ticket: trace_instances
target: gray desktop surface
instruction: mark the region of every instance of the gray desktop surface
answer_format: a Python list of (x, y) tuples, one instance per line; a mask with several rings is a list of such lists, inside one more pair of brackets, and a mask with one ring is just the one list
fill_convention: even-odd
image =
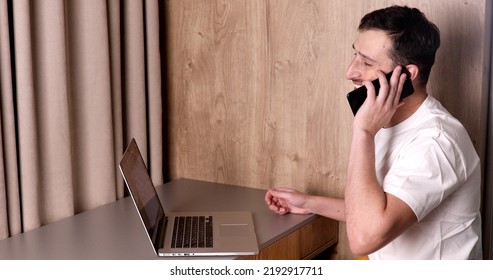
[[(0, 241), (0, 259), (157, 259), (144, 231), (130, 196), (117, 201), (54, 223)], [(158, 187), (157, 190), (166, 212), (191, 211), (252, 211), (259, 248), (262, 249), (315, 219), (316, 215), (297, 215), (291, 214), (280, 216), (269, 210), (264, 201), (265, 190), (254, 189), (187, 179), (179, 179)], [(234, 257), (221, 257), (218, 259), (234, 259)]]

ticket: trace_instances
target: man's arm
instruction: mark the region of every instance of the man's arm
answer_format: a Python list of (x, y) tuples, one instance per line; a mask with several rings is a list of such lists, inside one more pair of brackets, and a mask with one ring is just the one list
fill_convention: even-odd
[(350, 149), (345, 195), (345, 209), (348, 237), (351, 249), (356, 255), (365, 255), (373, 252), (381, 248), (398, 236), (418, 220), (409, 206), (395, 196), (385, 193), (376, 177), (375, 162), (375, 146), (374, 139), (377, 132), (391, 121), (392, 117), (400, 104), (400, 94), (405, 77), (398, 67), (388, 83), (383, 73), (378, 73), (381, 86), (378, 97), (370, 81), (365, 82), (368, 92), (367, 99), (356, 115), (353, 124), (353, 136)]
[(353, 139), (351, 147), (347, 177), (347, 182), (345, 194), (346, 216), (347, 230), (350, 247), (354, 254), (361, 255), (367, 255), (381, 248), (401, 234), (408, 228), (417, 221), (415, 214), (409, 206), (395, 196), (385, 193), (376, 178), (375, 165), (375, 149), (373, 136), (363, 131), (358, 131), (353, 134)]
[(344, 200), (339, 198), (308, 195), (288, 188), (269, 189), (265, 196), (265, 200), (270, 209), (279, 214), (293, 213), (296, 214), (305, 214), (312, 213), (327, 217), (341, 222), (345, 222), (345, 207)]

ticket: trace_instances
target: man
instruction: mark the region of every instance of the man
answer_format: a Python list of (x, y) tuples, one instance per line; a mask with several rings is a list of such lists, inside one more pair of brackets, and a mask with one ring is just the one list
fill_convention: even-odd
[[(437, 100), (427, 94), (426, 86), (440, 41), (438, 28), (425, 17), (419, 10), (407, 7), (393, 6), (372, 12), (363, 17), (358, 28), (359, 33), (353, 45), (355, 55), (346, 73), (346, 78), (352, 81), (356, 87), (365, 86), (368, 91), (368, 97), (355, 116), (346, 180), (345, 199), (313, 196), (285, 188), (269, 189), (264, 200), (275, 213), (319, 214), (346, 223), (350, 247), (355, 255), (369, 255), (369, 259), (481, 259), (480, 176), (480, 161), (464, 127), (444, 109)], [(400, 95), (406, 75), (401, 68), (406, 67), (416, 92), (401, 101)], [(377, 95), (371, 81), (377, 78), (382, 86)], [(385, 74), (395, 70), (389, 81), (385, 79)]]

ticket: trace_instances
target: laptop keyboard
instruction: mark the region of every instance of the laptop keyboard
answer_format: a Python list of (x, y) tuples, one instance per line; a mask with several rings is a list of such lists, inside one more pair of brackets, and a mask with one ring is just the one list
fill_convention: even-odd
[(206, 248), (213, 247), (213, 237), (212, 216), (177, 216), (175, 218), (173, 230), (173, 236), (171, 246), (173, 248)]

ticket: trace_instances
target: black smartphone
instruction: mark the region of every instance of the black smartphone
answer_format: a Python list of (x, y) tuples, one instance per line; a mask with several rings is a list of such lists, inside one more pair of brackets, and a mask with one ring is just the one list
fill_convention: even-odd
[[(367, 90), (365, 86), (362, 86), (352, 91), (347, 94), (347, 98), (352, 111), (354, 116), (367, 98)], [(403, 66), (403, 73), (407, 76), (402, 90), (400, 99), (403, 99), (414, 93), (414, 88), (410, 79), (410, 75)], [(373, 79), (372, 83), (375, 89), (377, 96), (380, 88), (380, 84), (378, 78), (374, 80)], [(385, 75), (388, 81), (392, 75), (393, 71)]]

